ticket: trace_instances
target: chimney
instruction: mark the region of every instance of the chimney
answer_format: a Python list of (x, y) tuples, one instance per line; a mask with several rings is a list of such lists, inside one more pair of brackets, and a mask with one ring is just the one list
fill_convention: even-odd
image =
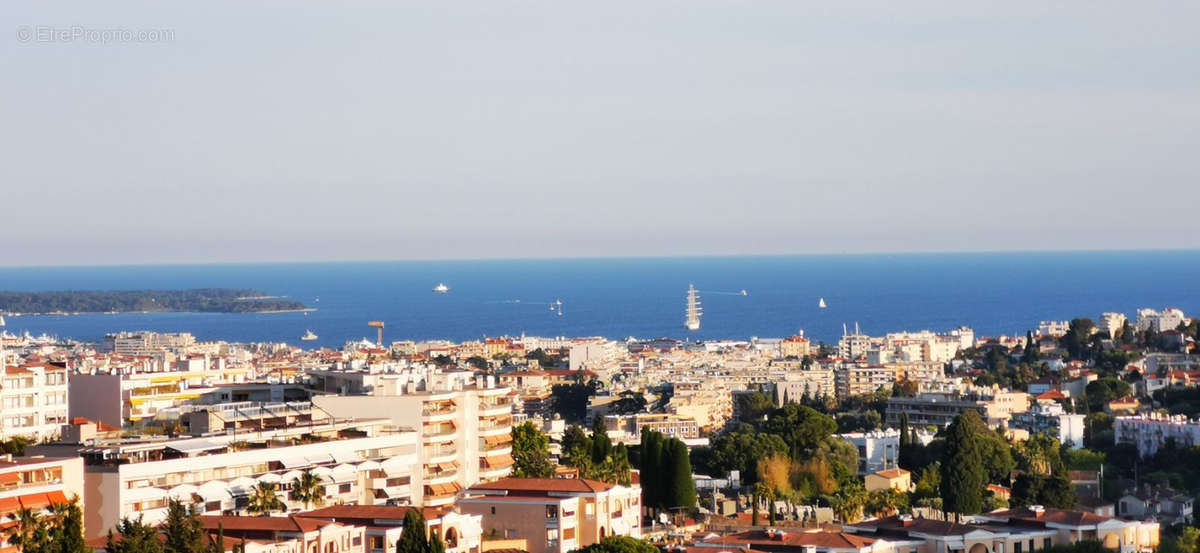
[(1045, 510), (1044, 511), (1044, 506), (1040, 505), (1032, 505), (1028, 508), (1034, 515), (1036, 517), (1040, 517), (1044, 514)]

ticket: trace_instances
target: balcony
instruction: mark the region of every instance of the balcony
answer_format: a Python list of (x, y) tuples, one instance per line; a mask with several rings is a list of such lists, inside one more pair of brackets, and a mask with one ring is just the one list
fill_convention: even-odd
[(511, 434), (511, 419), (507, 417), (501, 421), (481, 421), (478, 428), (478, 434), (480, 437), (495, 436), (507, 434)]
[(425, 463), (449, 463), (455, 461), (458, 452), (456, 447), (431, 447), (424, 450)]
[(446, 464), (441, 465), (436, 465), (437, 469), (425, 472), (424, 482), (426, 485), (447, 484), (455, 481), (458, 474), (457, 466)]
[(512, 405), (508, 402), (503, 402), (481, 401), (479, 408), (479, 415), (482, 417), (490, 417), (511, 414), (512, 410)]
[(439, 425), (430, 425), (424, 426), (422, 430), (423, 440), (427, 443), (440, 443), (454, 441), (457, 434), (456, 427), (452, 424), (441, 424)]
[(452, 420), (455, 418), (458, 412), (457, 407), (452, 403), (443, 403), (445, 404), (432, 405), (428, 406), (422, 410), (422, 422), (429, 423), (442, 422)]

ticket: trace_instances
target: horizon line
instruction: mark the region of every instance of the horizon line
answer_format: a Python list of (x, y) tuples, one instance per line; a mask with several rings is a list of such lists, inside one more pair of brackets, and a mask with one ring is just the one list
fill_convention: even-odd
[(164, 261), (64, 264), (0, 264), (0, 269), (87, 268), (191, 266), (238, 265), (274, 265), (297, 264), (446, 262), (546, 261), (619, 260), (688, 259), (814, 257), (953, 255), (991, 254), (995, 255), (1016, 254), (1141, 253), (1200, 252), (1200, 247), (1164, 247), (1160, 248), (1066, 248), (1030, 249), (961, 250), (859, 251), (771, 253), (735, 253), (681, 254), (677, 255), (663, 254), (497, 257), (460, 257), (365, 258), (316, 260), (309, 259), (184, 261)]

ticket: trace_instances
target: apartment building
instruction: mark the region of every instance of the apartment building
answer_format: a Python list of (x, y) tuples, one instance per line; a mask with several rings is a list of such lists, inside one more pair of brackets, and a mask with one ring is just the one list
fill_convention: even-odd
[(170, 350), (181, 351), (196, 343), (194, 336), (189, 333), (161, 333), (146, 331), (122, 332), (105, 335), (101, 345), (104, 351), (126, 356), (149, 356), (155, 353)]
[(894, 366), (875, 365), (851, 365), (839, 367), (835, 372), (835, 389), (837, 398), (846, 398), (854, 396), (872, 394), (881, 388), (890, 389), (897, 380), (896, 370)]
[[(303, 518), (327, 520), (350, 526), (365, 527), (366, 550), (370, 553), (396, 553), (396, 545), (402, 533), (404, 519), (409, 511), (418, 507), (377, 505), (335, 505), (300, 513)], [(445, 508), (422, 508), (421, 513), (425, 521), (427, 538), (441, 537), (447, 553), (481, 553), (482, 535), (482, 516), (457, 513)]]
[(907, 414), (909, 424), (913, 426), (948, 426), (960, 414), (969, 409), (975, 409), (990, 426), (1005, 425), (1014, 414), (1027, 411), (1030, 404), (1029, 395), (1023, 392), (1016, 392), (1005, 390), (994, 389), (990, 390), (977, 390), (966, 393), (922, 393), (915, 397), (893, 397), (889, 399), (886, 414), (886, 423), (890, 426), (899, 426), (901, 414)]
[(529, 553), (564, 553), (596, 543), (608, 536), (641, 537), (641, 491), (639, 486), (622, 486), (584, 479), (520, 478), (506, 478), (493, 482), (472, 486), (458, 504), (463, 513), (482, 516), (483, 527), (496, 530), (508, 539), (526, 539)]
[(332, 520), (295, 515), (262, 517), (205, 515), (199, 517), (203, 530), (214, 540), (218, 534), (230, 545), (240, 541), (246, 553), (371, 553), (367, 548), (366, 527), (336, 522)]
[(7, 440), (20, 436), (41, 440), (48, 439), (58, 436), (61, 425), (68, 421), (68, 373), (65, 368), (57, 365), (40, 363), (31, 363), (18, 366), (4, 366), (3, 380), (0, 389), (0, 439)]
[(152, 418), (161, 411), (172, 409), (191, 402), (201, 402), (218, 394), (222, 384), (245, 383), (253, 377), (252, 369), (244, 367), (226, 367), (222, 364), (213, 365), (204, 362), (193, 364), (182, 364), (190, 370), (152, 371), (116, 370), (107, 373), (73, 374), (69, 381), (69, 417), (83, 417), (117, 427)]
[(884, 539), (893, 543), (895, 553), (1033, 553), (1084, 540), (1098, 540), (1107, 548), (1120, 553), (1151, 553), (1159, 543), (1159, 525), (1155, 522), (1127, 521), (1086, 512), (1043, 508), (1036, 506), (996, 511), (975, 515), (973, 522), (961, 523), (918, 518), (902, 515), (864, 521), (845, 526), (846, 530), (860, 536)]
[(1040, 321), (1035, 333), (1038, 336), (1048, 336), (1057, 338), (1065, 335), (1069, 329), (1069, 321)]
[(889, 428), (885, 430), (839, 434), (838, 437), (854, 445), (858, 452), (858, 475), (866, 475), (887, 469), (898, 468), (899, 443), (900, 435), (899, 430)]
[(415, 504), (411, 486), (419, 440), (417, 431), (396, 427), (386, 420), (329, 420), (319, 425), (256, 431), (229, 431), (197, 438), (164, 439), (160, 437), (103, 439), (94, 437), (86, 443), (57, 443), (28, 446), (29, 454), (82, 457), (84, 490), (90, 506), (84, 511), (88, 538), (102, 535), (122, 518), (141, 518), (150, 525), (164, 520), (168, 499), (175, 498), (190, 503), (202, 514), (232, 514), (242, 512), (252, 488), (263, 482), (274, 484), (280, 497), (293, 512), (305, 506), (286, 497), (294, 480), (309, 469), (323, 480), (327, 504)]
[(699, 425), (695, 419), (671, 414), (655, 414), (643, 413), (632, 415), (608, 415), (603, 418), (611, 439), (629, 442), (637, 442), (644, 431), (656, 431), (670, 438), (676, 438), (682, 440), (692, 440), (700, 437)]
[(1110, 338), (1115, 338), (1117, 333), (1122, 329), (1127, 320), (1126, 314), (1113, 312), (1104, 312), (1097, 323), (1098, 330)]
[(1137, 447), (1140, 456), (1144, 457), (1153, 456), (1169, 440), (1173, 440), (1177, 447), (1184, 448), (1200, 445), (1200, 421), (1190, 420), (1181, 415), (1151, 414), (1116, 417), (1113, 426), (1115, 442), (1131, 444)]
[(816, 398), (828, 396), (833, 398), (836, 394), (835, 375), (833, 370), (822, 368), (813, 368), (805, 370), (787, 371), (783, 380), (775, 382), (775, 397), (780, 407), (788, 402), (798, 402), (805, 397)]
[(1170, 330), (1174, 330), (1181, 324), (1185, 322), (1185, 316), (1183, 311), (1177, 308), (1166, 308), (1160, 312), (1153, 309), (1144, 308), (1137, 310), (1137, 318), (1135, 326), (1140, 331), (1153, 330), (1160, 333)]
[(1060, 443), (1075, 449), (1083, 448), (1084, 424), (1087, 415), (1066, 413), (1063, 407), (1058, 403), (1052, 400), (1038, 400), (1028, 411), (1013, 414), (1009, 423), (1010, 427), (1027, 431), (1031, 434), (1048, 434), (1058, 439)]
[[(514, 462), (511, 455), (511, 431), (513, 419), (513, 398), (511, 389), (495, 385), (491, 377), (477, 377), (466, 371), (456, 371), (452, 374), (430, 373), (426, 379), (401, 388), (387, 387), (379, 388), (371, 395), (318, 396), (313, 399), (314, 405), (336, 418), (385, 418), (394, 424), (417, 429), (421, 445), (416, 452), (416, 464), (419, 468), (413, 475), (414, 504), (430, 507), (451, 504), (460, 490), (480, 482), (493, 481), (508, 475)], [(383, 392), (397, 392), (391, 396)]]
[[(21, 509), (28, 509), (37, 514), (43, 513), (45, 508), (51, 505), (69, 502), (73, 498), (79, 498), (81, 508), (87, 509), (84, 493), (83, 472), (83, 460), (77, 457), (71, 458), (24, 457), (14, 458), (10, 455), (0, 456), (0, 521), (8, 522), (14, 520)], [(0, 553), (11, 553), (17, 551), (17, 547), (7, 543), (8, 533), (3, 531), (0, 535)]]
[(804, 337), (802, 330), (796, 335), (785, 338), (780, 341), (780, 357), (785, 358), (793, 357), (798, 358), (803, 358), (811, 354), (811, 344), (809, 339)]

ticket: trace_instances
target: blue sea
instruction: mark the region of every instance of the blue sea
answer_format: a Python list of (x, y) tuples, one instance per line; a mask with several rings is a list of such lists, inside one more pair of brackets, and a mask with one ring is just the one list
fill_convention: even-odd
[[(510, 260), (0, 268), (0, 289), (24, 291), (166, 289), (205, 287), (253, 288), (294, 299), (317, 309), (310, 313), (248, 314), (178, 313), (9, 317), (7, 331), (41, 334), (98, 342), (105, 333), (126, 330), (187, 331), (204, 340), (291, 342), (310, 328), (321, 337), (305, 346), (340, 346), (346, 341), (376, 335), (367, 320), (385, 320), (385, 340), (442, 338), (456, 341), (501, 335), (582, 336), (712, 339), (789, 336), (802, 328), (813, 339), (835, 343), (845, 324), (875, 335), (898, 330), (947, 330), (965, 324), (979, 335), (1023, 333), (1041, 321), (1098, 316), (1107, 310), (1132, 314), (1139, 307), (1178, 307), (1190, 314), (1200, 308), (1200, 251), (1177, 251), (854, 255)], [(689, 332), (683, 328), (685, 293), (690, 282), (700, 290), (704, 311), (701, 331)], [(452, 288), (446, 295), (431, 292), (440, 281)], [(562, 316), (550, 306), (561, 299)], [(829, 308), (817, 308), (823, 296)]]

